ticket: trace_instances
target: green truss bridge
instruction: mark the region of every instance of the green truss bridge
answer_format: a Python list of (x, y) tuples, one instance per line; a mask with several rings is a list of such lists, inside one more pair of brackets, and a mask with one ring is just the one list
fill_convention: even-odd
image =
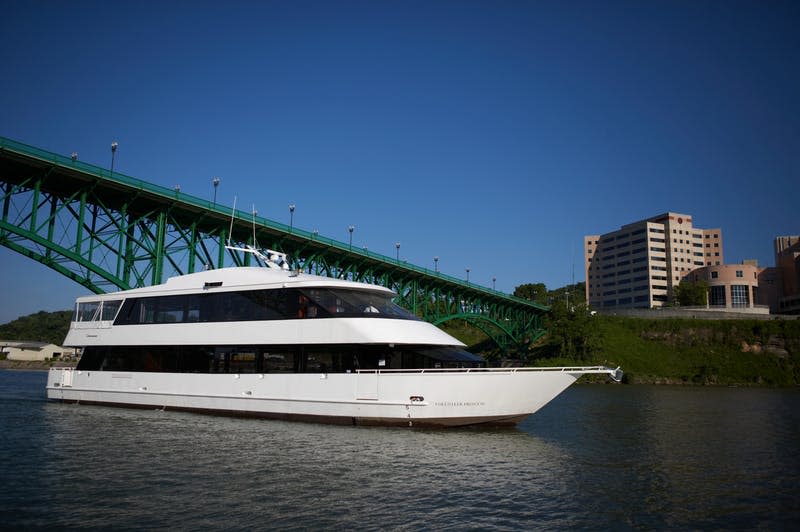
[(249, 265), (252, 255), (225, 248), (227, 243), (240, 247), (257, 244), (285, 253), (292, 268), (320, 275), (356, 280), (389, 287), (398, 294), (397, 302), (436, 325), (455, 319), (466, 320), (485, 332), (503, 348), (526, 345), (544, 333), (542, 320), (547, 307), (369, 251), (354, 248), (345, 243), (224, 206), (8, 139), (0, 136), (0, 186), (2, 190), (2, 219), (0, 223), (0, 244), (49, 267), (97, 294), (162, 283), (168, 277), (210, 268)]

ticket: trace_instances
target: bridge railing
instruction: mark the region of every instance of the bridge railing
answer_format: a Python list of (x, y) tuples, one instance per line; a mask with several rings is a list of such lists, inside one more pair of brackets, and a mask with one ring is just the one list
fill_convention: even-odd
[[(254, 219), (252, 214), (152, 183), (115, 171), (77, 160), (0, 136), (0, 150), (20, 153), (33, 158), (68, 169), (72, 169), (110, 181), (134, 188), (164, 199), (216, 213), (227, 218), (232, 216), (241, 222), (252, 223)], [(344, 253), (365, 257), (389, 266), (440, 280), (489, 295), (542, 310), (548, 310), (546, 306), (485, 287), (442, 273), (401, 261), (376, 252), (354, 247), (347, 243), (265, 218), (256, 216), (255, 223), (286, 235), (300, 238), (333, 248)]]

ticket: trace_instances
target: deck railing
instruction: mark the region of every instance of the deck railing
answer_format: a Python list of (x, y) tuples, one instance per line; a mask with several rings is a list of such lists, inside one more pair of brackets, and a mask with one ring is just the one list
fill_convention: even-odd
[(431, 368), (409, 369), (359, 369), (355, 372), (367, 374), (374, 373), (380, 374), (401, 373), (510, 373), (537, 372), (555, 372), (589, 374), (607, 374), (613, 379), (617, 381), (621, 380), (622, 372), (620, 368), (611, 368), (603, 366), (571, 366), (567, 367), (519, 367), (497, 368)]

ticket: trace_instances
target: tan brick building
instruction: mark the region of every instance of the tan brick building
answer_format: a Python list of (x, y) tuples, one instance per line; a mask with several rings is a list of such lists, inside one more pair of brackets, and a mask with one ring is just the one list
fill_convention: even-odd
[(584, 237), (584, 247), (586, 282), (586, 300), (592, 308), (608, 310), (616, 308), (653, 308), (667, 305), (673, 289), (687, 273), (696, 268), (724, 264), (721, 229), (702, 229), (694, 227), (691, 215), (668, 212), (623, 226), (618, 230), (600, 235), (589, 235)]
[(743, 311), (747, 309), (755, 311), (760, 308), (763, 313), (769, 313), (768, 304), (760, 292), (760, 285), (766, 268), (760, 268), (755, 260), (747, 260), (740, 264), (728, 265), (717, 265), (700, 267), (686, 275), (686, 280), (693, 283), (704, 282), (708, 287), (707, 302), (706, 306), (710, 309), (731, 310)]

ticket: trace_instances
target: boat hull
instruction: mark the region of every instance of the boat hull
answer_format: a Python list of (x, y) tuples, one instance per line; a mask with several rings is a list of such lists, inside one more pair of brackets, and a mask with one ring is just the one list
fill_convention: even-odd
[(549, 402), (584, 373), (612, 373), (606, 368), (536, 368), (449, 370), (370, 371), (336, 374), (207, 374), (83, 371), (66, 368), (52, 368), (48, 376), (47, 397), (52, 400), (75, 403), (199, 412), (211, 414), (320, 422), (352, 425), (423, 426), (514, 425)]

